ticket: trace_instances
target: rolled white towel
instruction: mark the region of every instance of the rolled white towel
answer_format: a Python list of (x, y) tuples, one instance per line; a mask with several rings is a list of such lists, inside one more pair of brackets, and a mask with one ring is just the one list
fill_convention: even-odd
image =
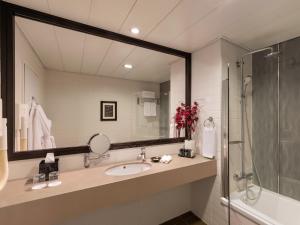
[(216, 129), (212, 127), (204, 127), (203, 132), (203, 137), (202, 144), (203, 142), (202, 149), (202, 155), (207, 158), (214, 158), (216, 154), (216, 142), (217, 144), (216, 135)]

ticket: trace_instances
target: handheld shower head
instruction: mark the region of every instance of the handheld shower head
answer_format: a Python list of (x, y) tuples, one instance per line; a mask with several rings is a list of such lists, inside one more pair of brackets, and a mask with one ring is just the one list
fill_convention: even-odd
[(248, 85), (252, 80), (252, 75), (247, 75), (244, 79), (244, 85)]

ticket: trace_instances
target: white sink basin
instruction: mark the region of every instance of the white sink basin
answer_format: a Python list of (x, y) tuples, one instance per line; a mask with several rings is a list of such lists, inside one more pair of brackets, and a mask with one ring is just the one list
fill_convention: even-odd
[(126, 163), (128, 164), (123, 164), (109, 168), (105, 172), (106, 175), (115, 176), (120, 176), (131, 175), (141, 173), (150, 169), (151, 168), (151, 164), (149, 163)]

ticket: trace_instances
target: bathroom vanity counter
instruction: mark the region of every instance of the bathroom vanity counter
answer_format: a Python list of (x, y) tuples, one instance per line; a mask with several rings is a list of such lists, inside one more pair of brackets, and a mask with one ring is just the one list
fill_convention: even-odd
[(7, 225), (14, 224), (20, 224), (20, 220), (24, 224), (53, 224), (76, 215), (99, 208), (136, 200), (161, 191), (216, 175), (217, 171), (216, 160), (209, 160), (197, 155), (194, 159), (184, 158), (173, 155), (173, 160), (170, 164), (152, 163), (151, 169), (138, 174), (125, 176), (110, 176), (105, 174), (106, 170), (111, 167), (122, 163), (66, 172), (60, 174), (60, 178), (62, 185), (55, 187), (38, 190), (31, 190), (31, 186), (25, 185), (26, 181), (25, 179), (9, 181), (6, 187), (0, 193), (0, 217), (2, 222), (5, 221)]

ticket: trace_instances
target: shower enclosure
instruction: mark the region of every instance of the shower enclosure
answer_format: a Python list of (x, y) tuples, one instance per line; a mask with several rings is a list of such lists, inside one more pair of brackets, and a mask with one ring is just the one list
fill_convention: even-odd
[[(229, 184), (227, 188), (227, 196), (230, 200), (232, 209), (241, 208), (249, 214), (248, 218), (255, 224), (266, 224), (295, 225), (300, 224), (300, 216), (298, 216), (300, 207), (300, 38), (296, 38), (270, 47), (250, 52), (239, 59), (235, 66), (230, 64), (227, 83), (228, 87), (227, 116), (228, 130), (228, 146), (225, 155), (228, 165)], [(237, 73), (230, 73), (232, 66), (238, 68)]]

